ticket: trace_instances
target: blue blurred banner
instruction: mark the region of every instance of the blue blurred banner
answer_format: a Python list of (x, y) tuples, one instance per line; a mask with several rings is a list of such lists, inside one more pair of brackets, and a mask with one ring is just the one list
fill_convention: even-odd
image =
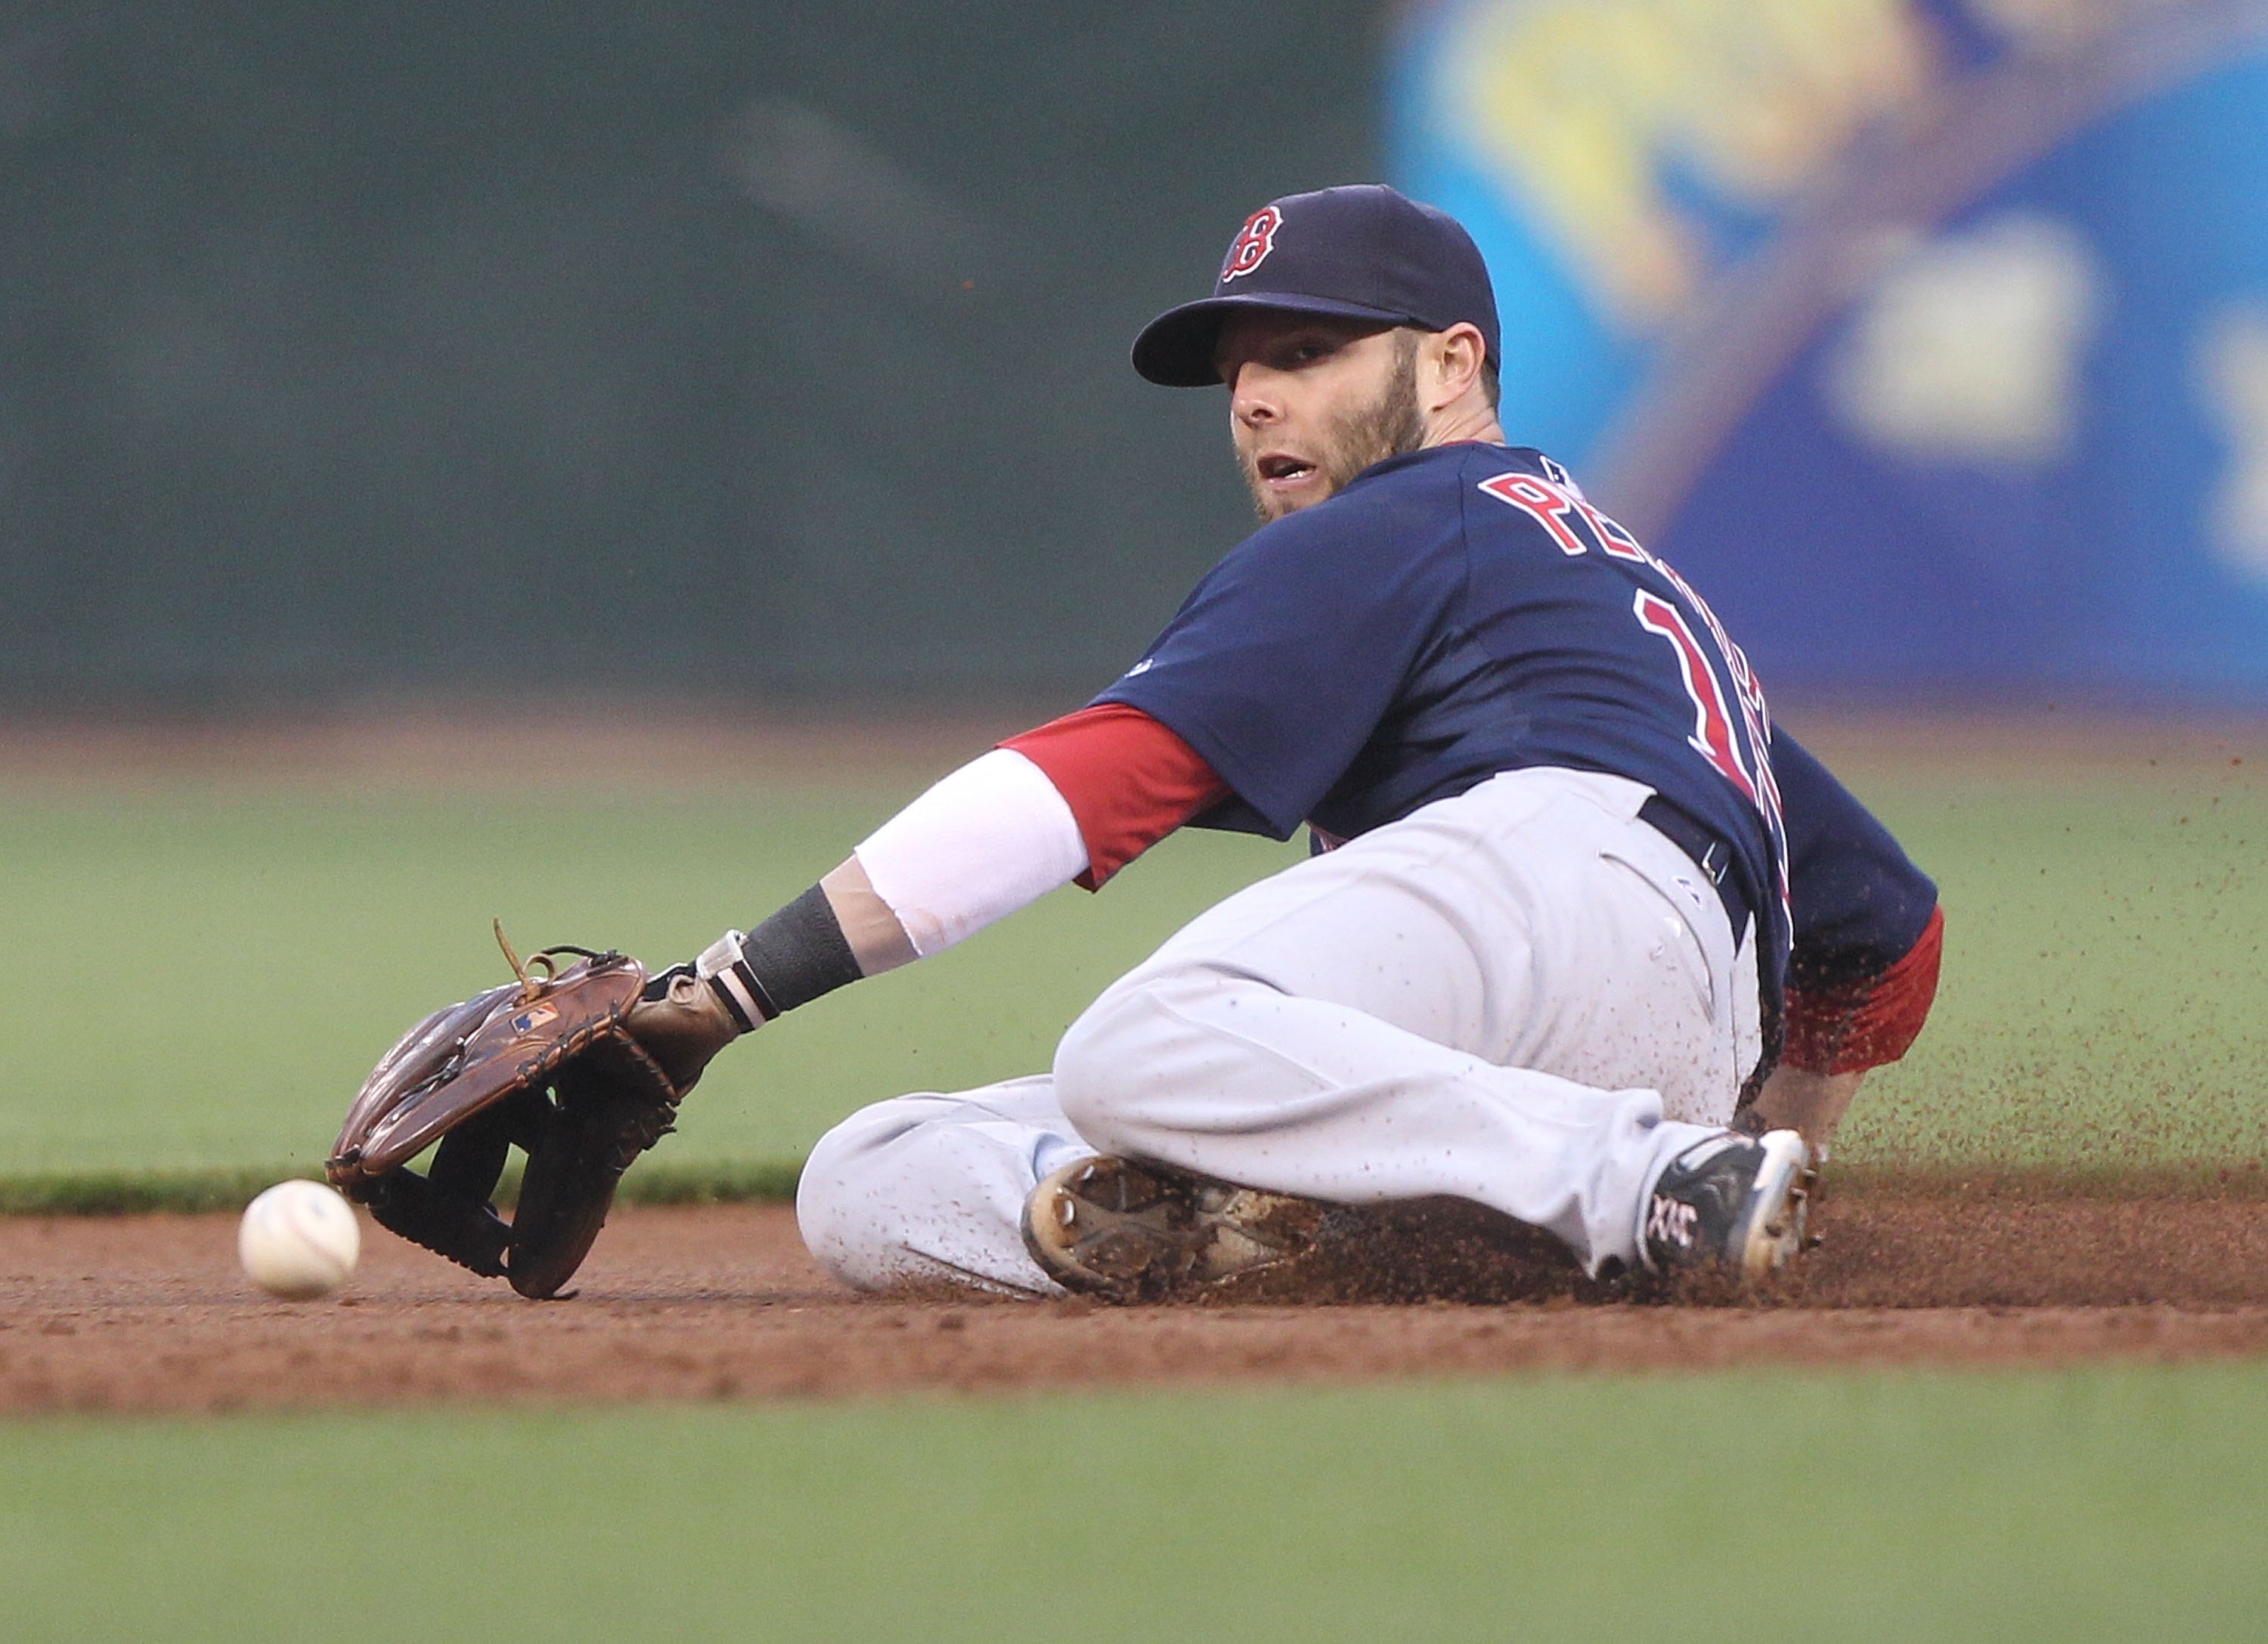
[(1391, 74), (1389, 151), (1398, 182), (1465, 220), (1491, 262), (1505, 318), (1505, 426), (1571, 463), (1601, 502), (1680, 566), (1725, 615), (1771, 684), (1871, 697), (2073, 694), (2104, 700), (2268, 701), (2268, 6), (2184, 0), (1443, 0), (1406, 14)]

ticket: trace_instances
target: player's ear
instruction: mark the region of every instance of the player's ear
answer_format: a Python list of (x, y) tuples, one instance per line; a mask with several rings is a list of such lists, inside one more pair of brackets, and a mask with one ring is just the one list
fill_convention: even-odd
[(1431, 336), (1425, 354), (1433, 368), (1430, 410), (1442, 410), (1479, 388), (1486, 351), (1485, 341), (1478, 328), (1469, 322), (1460, 322)]

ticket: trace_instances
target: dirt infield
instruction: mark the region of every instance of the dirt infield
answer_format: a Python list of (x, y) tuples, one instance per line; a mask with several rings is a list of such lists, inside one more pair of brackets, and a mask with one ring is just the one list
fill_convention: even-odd
[(1900, 1181), (1839, 1184), (1821, 1216), (1826, 1240), (1791, 1292), (1766, 1304), (1731, 1308), (1577, 1301), (1567, 1274), (1518, 1263), (1490, 1281), (1521, 1301), (1108, 1308), (1076, 1303), (860, 1298), (836, 1287), (809, 1263), (784, 1206), (621, 1211), (599, 1245), (571, 1301), (533, 1305), (372, 1229), (361, 1273), (340, 1298), (295, 1306), (259, 1298), (236, 1272), (230, 1217), (0, 1220), (0, 1412), (173, 1411), (468, 1401), (768, 1398), (907, 1391), (1474, 1375), (1547, 1368), (1674, 1369), (1760, 1363), (1851, 1366), (2056, 1362), (2108, 1356), (2159, 1360), (2268, 1354), (2268, 1191), (2248, 1177), (2187, 1188)]

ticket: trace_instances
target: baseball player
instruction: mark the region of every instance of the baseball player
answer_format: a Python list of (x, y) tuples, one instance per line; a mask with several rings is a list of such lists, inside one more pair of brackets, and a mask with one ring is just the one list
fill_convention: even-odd
[(1323, 1234), (1334, 1208), (1454, 1195), (1552, 1233), (1591, 1273), (1712, 1267), (1753, 1280), (1798, 1248), (1813, 1155), (1867, 1069), (1904, 1054), (1933, 997), (1941, 928), (1933, 886), (1821, 764), (1771, 723), (1754, 671), (1697, 592), (1596, 506), (1550, 457), (1506, 443), (1495, 413), (1499, 323), (1483, 259), (1454, 219), (1381, 186), (1292, 195), (1256, 211), (1235, 236), (1211, 295), (1156, 318), (1133, 344), (1134, 368), (1160, 385), (1226, 388), (1235, 453), (1263, 523), (1204, 578), (1150, 647), (1088, 706), (987, 751), (918, 797), (787, 908), (657, 978), (630, 1025), (687, 1083), (721, 1045), (837, 986), (935, 954), (1068, 881), (1091, 889), (1182, 825), (1313, 837), (1313, 854), (1206, 911), (1102, 994), (1065, 1033), (1050, 1071), (968, 1092), (906, 1095), (855, 1113), (821, 1139), (802, 1176), (798, 1215), (814, 1255), (854, 1287), (941, 1280), (996, 1292), (1135, 1298), (1182, 1294), (1296, 1256)]

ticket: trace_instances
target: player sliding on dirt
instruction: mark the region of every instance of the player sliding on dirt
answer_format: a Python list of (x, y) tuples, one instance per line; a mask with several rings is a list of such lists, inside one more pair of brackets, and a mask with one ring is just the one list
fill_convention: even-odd
[[(798, 1215), (814, 1255), (854, 1287), (944, 1281), (998, 1291), (1135, 1298), (1182, 1294), (1295, 1257), (1330, 1233), (1333, 1208), (1454, 1196), (1549, 1231), (1592, 1273), (1712, 1268), (1752, 1281), (1799, 1249), (1812, 1159), (1866, 1070), (1904, 1053), (1933, 997), (1941, 925), (1933, 888), (1854, 799), (1770, 719), (1752, 670), (1702, 600), (1537, 451), (1506, 446), (1496, 416), (1498, 320), (1481, 255), (1453, 219), (1378, 186), (1288, 196), (1253, 214), (1232, 244), (1211, 296), (1160, 315), (1135, 341), (1135, 369), (1166, 386), (1226, 385), (1234, 447), (1264, 523), (1207, 575), (1139, 661), (1084, 710), (1011, 740), (936, 784), (787, 908), (657, 978), (612, 957), (440, 1014), (381, 1067), (350, 1118), (332, 1173), (394, 1227), (535, 1294), (556, 1291), (595, 1235), (617, 1177), (718, 1049), (831, 989), (939, 952), (1068, 881), (1093, 888), (1179, 826), (1314, 836), (1315, 854), (1205, 912), (1101, 997), (1066, 1032), (1049, 1073), (956, 1095), (909, 1095), (857, 1112), (821, 1139), (802, 1175)], [(512, 1141), (533, 1154), (516, 1228), (483, 1206)], [(399, 1166), (442, 1133), (452, 1134), (427, 1183)], [(612, 988), (592, 1005), (566, 983)]]

